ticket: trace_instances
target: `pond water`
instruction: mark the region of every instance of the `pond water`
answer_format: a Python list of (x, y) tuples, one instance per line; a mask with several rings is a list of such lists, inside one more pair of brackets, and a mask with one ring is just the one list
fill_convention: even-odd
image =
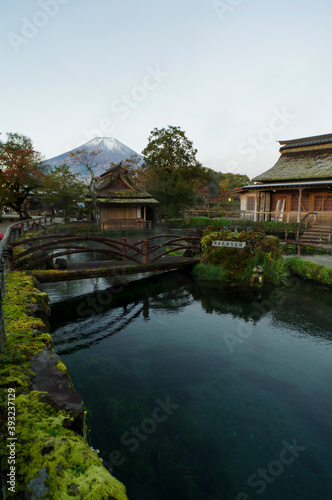
[(329, 290), (297, 282), (290, 288), (257, 292), (195, 280), (179, 271), (130, 282), (115, 283), (105, 280), (43, 285), (43, 290), (50, 294), (52, 307), (51, 327), (56, 350), (67, 365), (76, 389), (82, 394), (88, 411), (89, 443), (99, 451), (105, 465), (126, 485), (129, 500), (237, 500), (260, 499), (273, 500), (332, 499), (332, 298)]

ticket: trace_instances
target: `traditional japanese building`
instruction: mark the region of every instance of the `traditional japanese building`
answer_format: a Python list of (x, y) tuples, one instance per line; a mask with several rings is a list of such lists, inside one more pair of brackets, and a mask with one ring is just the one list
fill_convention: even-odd
[(98, 178), (95, 187), (96, 204), (100, 214), (100, 223), (102, 229), (137, 229), (150, 228), (156, 216), (156, 208), (159, 202), (157, 201), (148, 193), (132, 183), (129, 178), (126, 170), (119, 163), (107, 171)]
[(279, 142), (281, 146), (280, 150), (281, 156), (273, 167), (253, 179), (254, 184), (245, 186), (236, 191), (240, 194), (241, 204), (241, 217), (252, 220), (273, 220), (287, 222), (300, 222), (307, 213), (314, 212), (316, 223), (332, 224), (332, 134), (323, 135)]

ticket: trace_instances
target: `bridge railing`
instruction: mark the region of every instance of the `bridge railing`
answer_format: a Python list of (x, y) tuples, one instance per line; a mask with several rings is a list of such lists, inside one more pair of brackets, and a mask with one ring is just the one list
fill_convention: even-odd
[(6, 343), (6, 332), (2, 306), (3, 298), (6, 294), (5, 279), (5, 275), (10, 272), (11, 268), (9, 260), (9, 255), (8, 246), (24, 235), (25, 232), (37, 230), (39, 228), (53, 223), (52, 217), (43, 216), (36, 218), (20, 221), (9, 225), (0, 243), (0, 351), (2, 351)]
[[(142, 244), (143, 264), (152, 263), (161, 258), (169, 254), (178, 250), (184, 250), (196, 247), (196, 248), (200, 247), (200, 242), (201, 238), (196, 236), (188, 236), (172, 234), (160, 234), (138, 241), (134, 246), (138, 247)], [(168, 240), (160, 242), (162, 243), (152, 245), (152, 241), (158, 239), (164, 239), (167, 238), (171, 238)], [(152, 257), (152, 254), (158, 251), (166, 246), (166, 250), (160, 254), (159, 252)]]
[[(192, 249), (196, 251), (200, 248), (200, 238), (195, 236), (181, 236), (173, 234), (166, 234), (156, 235), (149, 238), (143, 239), (133, 244), (128, 243), (126, 238), (116, 239), (99, 236), (81, 236), (73, 234), (53, 234), (24, 239), (11, 243), (8, 247), (9, 255), (11, 256), (10, 263), (12, 269), (19, 267), (28, 265), (28, 267), (22, 267), (30, 269), (40, 265), (50, 260), (55, 260), (60, 257), (73, 254), (93, 252), (123, 260), (130, 260), (139, 265), (152, 263), (160, 258), (178, 250)], [(35, 259), (26, 264), (23, 261), (26, 257), (41, 251), (47, 251), (46, 255), (39, 256)], [(30, 247), (16, 255), (12, 255), (14, 246), (29, 244)], [(96, 242), (105, 246), (104, 248), (98, 248), (83, 246), (81, 243), (85, 241)], [(157, 238), (165, 240), (158, 244), (154, 242)]]

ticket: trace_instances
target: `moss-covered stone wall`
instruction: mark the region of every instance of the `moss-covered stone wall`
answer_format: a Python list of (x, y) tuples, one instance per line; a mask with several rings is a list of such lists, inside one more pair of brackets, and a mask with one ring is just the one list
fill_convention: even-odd
[[(35, 390), (37, 375), (33, 370), (38, 369), (41, 360), (46, 358), (51, 364), (54, 357), (53, 370), (58, 371), (60, 377), (66, 377), (67, 381), (71, 384), (66, 367), (54, 352), (51, 338), (47, 331), (48, 296), (38, 290), (36, 280), (22, 272), (13, 272), (6, 276), (7, 294), (3, 302), (3, 306), (7, 337), (7, 343), (4, 352), (0, 353), (0, 446), (2, 465), (2, 478), (6, 498), (21, 499), (69, 499), (74, 498), (91, 499), (127, 500), (125, 487), (106, 470), (96, 452), (89, 446), (84, 437), (73, 431), (73, 424), (80, 410), (72, 406), (71, 411), (67, 411), (61, 404), (44, 391)], [(15, 435), (15, 441), (9, 438), (9, 431)], [(15, 424), (11, 428), (8, 424), (10, 419)], [(9, 400), (11, 418), (9, 419)]]

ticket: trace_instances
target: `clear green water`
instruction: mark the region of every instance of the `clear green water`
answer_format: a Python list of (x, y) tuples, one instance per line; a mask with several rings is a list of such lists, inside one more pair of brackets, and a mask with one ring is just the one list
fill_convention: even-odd
[[(43, 287), (52, 297), (52, 333), (57, 350), (68, 367), (76, 389), (83, 395), (88, 412), (91, 445), (100, 450), (100, 455), (116, 477), (126, 484), (129, 500), (189, 499), (196, 500), (244, 500), (261, 498), (267, 500), (332, 499), (332, 292), (303, 283), (290, 289), (266, 290), (259, 296), (249, 289), (224, 288), (205, 282), (200, 282), (176, 272), (124, 285), (122, 293), (100, 290), (108, 285), (105, 280), (95, 285), (95, 293), (91, 293), (91, 282), (66, 283), (66, 301), (58, 303), (64, 292), (64, 285), (54, 284)], [(90, 293), (77, 298), (78, 293)]]

